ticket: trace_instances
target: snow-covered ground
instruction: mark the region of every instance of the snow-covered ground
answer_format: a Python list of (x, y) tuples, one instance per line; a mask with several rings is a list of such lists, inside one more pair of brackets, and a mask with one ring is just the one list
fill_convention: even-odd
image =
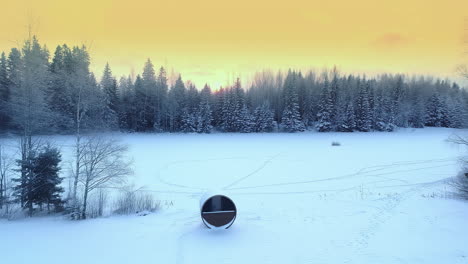
[[(239, 134), (186, 135), (182, 134), (145, 134), (117, 135), (128, 144), (135, 163), (134, 184), (154, 193), (165, 204), (159, 212), (145, 216), (117, 216), (85, 221), (68, 221), (58, 217), (44, 217), (12, 221), (0, 220), (0, 263), (113, 263), (389, 263), (468, 263), (468, 203), (453, 198), (448, 181), (458, 172), (457, 158), (464, 150), (445, 141), (452, 133), (468, 133), (467, 130), (433, 129), (406, 129), (393, 133), (348, 133)], [(232, 198), (238, 209), (238, 218), (229, 230), (210, 230), (204, 227), (200, 219), (199, 199), (204, 192), (211, 189), (221, 190)], [(71, 143), (71, 137), (54, 137), (66, 153), (66, 145)], [(341, 146), (331, 146), (332, 141), (340, 142)]]

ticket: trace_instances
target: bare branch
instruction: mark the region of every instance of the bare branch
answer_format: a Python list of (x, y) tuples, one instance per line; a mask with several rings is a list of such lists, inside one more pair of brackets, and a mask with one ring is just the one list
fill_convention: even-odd
[(126, 158), (124, 154), (128, 149), (126, 145), (121, 144), (117, 139), (107, 138), (100, 136), (91, 136), (86, 138), (85, 137), (81, 146), (82, 148), (82, 158), (81, 163), (83, 167), (82, 174), (79, 179), (84, 186), (84, 195), (82, 213), (81, 211), (82, 218), (86, 218), (86, 214), (87, 200), (89, 193), (96, 189), (114, 187), (125, 183), (128, 176), (132, 174), (131, 166), (132, 162)]

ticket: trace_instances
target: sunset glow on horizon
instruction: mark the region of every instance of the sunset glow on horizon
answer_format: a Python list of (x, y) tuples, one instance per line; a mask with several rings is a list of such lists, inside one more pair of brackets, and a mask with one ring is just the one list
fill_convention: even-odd
[(206, 82), (215, 88), (229, 83), (238, 77), (245, 80), (251, 78), (252, 74), (263, 69), (283, 70), (288, 68), (303, 69), (339, 66), (344, 72), (429, 74), (443, 78), (447, 77), (456, 78), (455, 66), (467, 61), (468, 57), (464, 52), (463, 42), (468, 13), (468, 0), (371, 1), (367, 0), (330, 2), (313, 0), (309, 1), (298, 0), (277, 2), (264, 0), (254, 1), (243, 0), (231, 2), (209, 0), (187, 1), (102, 0), (62, 1), (53, 0), (33, 1), (2, 1), (0, 51), (8, 52), (13, 47), (17, 47), (28, 34), (27, 25), (31, 23), (33, 33), (38, 35), (40, 42), (49, 48), (51, 55), (58, 44), (77, 45), (85, 44), (89, 48), (92, 60), (91, 68), (97, 76), (101, 76), (105, 63), (109, 62), (114, 75), (118, 77), (131, 74), (140, 74), (147, 58), (151, 59), (156, 67), (165, 66), (169, 75), (181, 73), (184, 80), (191, 80), (200, 88)]

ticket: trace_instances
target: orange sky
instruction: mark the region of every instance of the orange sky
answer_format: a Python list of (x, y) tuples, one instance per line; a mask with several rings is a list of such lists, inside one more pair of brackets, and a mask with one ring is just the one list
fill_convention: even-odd
[(84, 44), (89, 45), (92, 57), (92, 70), (100, 77), (105, 63), (109, 62), (115, 75), (120, 76), (131, 72), (140, 73), (144, 62), (149, 56), (157, 66), (162, 65), (180, 72), (185, 80), (192, 79), (199, 87), (206, 81), (215, 87), (231, 81), (238, 75), (246, 81), (253, 72), (264, 68), (285, 69), (290, 67), (299, 69), (331, 67), (335, 64), (345, 72), (363, 72), (374, 73), (383, 71), (428, 74), (434, 74), (442, 77), (453, 76), (456, 65), (468, 60), (468, 56), (463, 56), (463, 41), (464, 27), (468, 28), (468, 0), (346, 0), (342, 1), (292, 0), (287, 1), (261, 0), (238, 0), (234, 1), (212, 0), (93, 0), (0, 0), (0, 50), (8, 51), (27, 36), (27, 25), (32, 21), (33, 30), (52, 52), (57, 44), (66, 43), (70, 45)]

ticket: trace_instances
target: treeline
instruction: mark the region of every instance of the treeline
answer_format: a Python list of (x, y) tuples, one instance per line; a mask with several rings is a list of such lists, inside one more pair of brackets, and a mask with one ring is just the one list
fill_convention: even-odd
[(375, 78), (353, 75), (342, 75), (336, 68), (322, 73), (293, 71), (274, 73), (268, 71), (257, 73), (248, 89), (244, 89), (238, 79), (232, 86), (220, 88), (214, 91), (206, 84), (201, 90), (179, 77), (173, 85), (169, 85), (166, 70), (162, 67), (157, 70), (149, 59), (144, 65), (142, 74), (135, 78), (123, 77), (118, 80), (112, 73), (110, 66), (106, 65), (99, 83), (89, 68), (90, 60), (86, 47), (69, 47), (65, 45), (58, 46), (52, 54), (33, 37), (25, 43), (21, 50), (14, 48), (8, 54), (2, 53), (0, 60), (0, 130), (4, 132), (25, 132), (29, 135), (48, 133), (70, 133), (79, 134), (85, 131), (118, 130), (133, 132), (189, 132), (208, 133), (212, 131), (233, 132), (303, 131), (307, 129), (315, 129), (320, 132), (333, 131), (391, 131), (398, 127), (467, 127), (468, 93), (455, 83), (428, 77), (410, 77), (402, 75), (382, 75)]

